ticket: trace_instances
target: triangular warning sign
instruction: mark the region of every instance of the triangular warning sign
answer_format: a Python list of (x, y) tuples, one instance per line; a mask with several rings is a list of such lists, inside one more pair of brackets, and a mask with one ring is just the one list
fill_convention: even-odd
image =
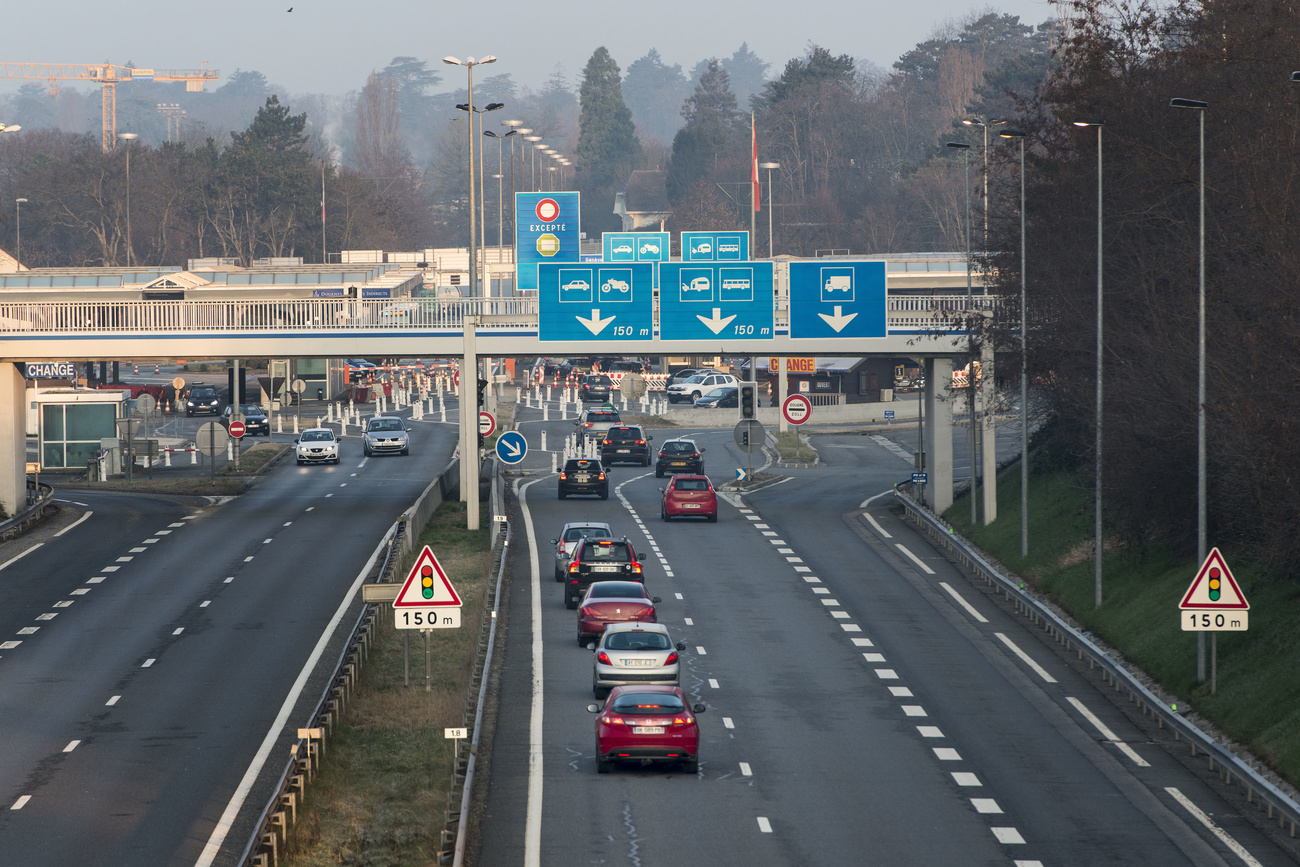
[(1180, 610), (1223, 609), (1248, 610), (1250, 606), (1237, 584), (1217, 547), (1210, 552), (1180, 603)]
[(393, 603), (394, 608), (433, 607), (462, 607), (462, 602), (430, 548), (427, 544), (422, 550), (405, 582)]

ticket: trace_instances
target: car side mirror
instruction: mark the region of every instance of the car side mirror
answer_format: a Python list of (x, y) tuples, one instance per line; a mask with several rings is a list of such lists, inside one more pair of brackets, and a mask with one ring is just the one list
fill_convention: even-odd
[(678, 642), (675, 646), (678, 651), (684, 651), (687, 649), (687, 645), (683, 642)]
[(662, 601), (661, 597), (656, 596), (651, 598), (652, 603), (657, 604), (661, 603)]
[(597, 642), (591, 641), (585, 646), (589, 651), (594, 652), (597, 647)]
[(300, 440), (296, 439), (292, 442), (295, 444), (298, 444)]
[(559, 540), (557, 539), (552, 539), (551, 542), (551, 544), (558, 544)]
[(696, 714), (700, 714), (704, 713), (708, 709), (703, 703), (699, 703), (694, 705), (692, 709)]
[(590, 703), (587, 707), (588, 712), (593, 713), (599, 713), (601, 708), (599, 704), (594, 703)]
[(702, 455), (706, 450), (705, 448), (700, 448), (699, 451)]
[(661, 487), (658, 488), (659, 492), (664, 492), (665, 488), (661, 486)]
[(640, 560), (645, 560), (646, 556), (644, 553), (642, 553), (637, 555), (637, 559)]

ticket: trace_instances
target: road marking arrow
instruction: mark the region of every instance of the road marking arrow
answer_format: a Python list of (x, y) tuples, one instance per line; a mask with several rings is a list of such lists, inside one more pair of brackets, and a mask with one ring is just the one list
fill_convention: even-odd
[(590, 330), (593, 335), (597, 335), (611, 322), (617, 317), (613, 315), (603, 319), (600, 318), (598, 308), (593, 308), (591, 319), (585, 319), (580, 316), (576, 316), (577, 320), (583, 324)]
[(712, 318), (708, 319), (701, 315), (696, 317), (716, 335), (733, 320), (736, 318), (736, 314), (722, 319), (720, 308), (712, 308)]
[(858, 315), (857, 313), (851, 313), (846, 316), (842, 314), (842, 305), (834, 305), (834, 315), (820, 314), (817, 315), (838, 333)]

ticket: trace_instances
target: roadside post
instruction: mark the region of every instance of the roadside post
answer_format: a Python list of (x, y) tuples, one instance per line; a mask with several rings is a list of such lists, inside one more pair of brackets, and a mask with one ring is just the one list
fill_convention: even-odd
[(1217, 692), (1217, 632), (1222, 631), (1247, 631), (1249, 604), (1217, 547), (1211, 550), (1179, 604), (1182, 631), (1211, 632), (1211, 695)]

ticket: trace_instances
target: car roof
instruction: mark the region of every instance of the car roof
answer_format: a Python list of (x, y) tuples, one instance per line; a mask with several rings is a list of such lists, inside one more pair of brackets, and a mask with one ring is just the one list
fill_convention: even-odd
[(606, 626), (606, 634), (613, 632), (635, 631), (656, 632), (668, 635), (668, 629), (665, 624), (657, 623), (629, 622), (624, 622), (620, 623), (611, 623)]
[(326, 432), (332, 434), (334, 433), (332, 429), (328, 428), (317, 427), (315, 428), (308, 428), (303, 430), (303, 434), (310, 432)]
[(609, 599), (629, 598), (642, 599), (648, 599), (649, 597), (644, 585), (639, 582), (627, 580), (613, 580), (609, 581), (596, 581), (589, 585), (588, 590), (588, 594), (590, 595), (592, 588), (603, 585), (618, 585), (626, 587), (630, 589), (635, 588), (637, 595), (624, 597), (616, 596), (603, 597)]
[(584, 465), (594, 464), (599, 466), (601, 463), (598, 458), (570, 458), (566, 460), (565, 467), (575, 464)]
[(695, 446), (695, 442), (692, 438), (684, 437), (675, 437), (671, 439), (663, 441), (662, 445), (666, 445), (675, 442), (681, 442), (688, 443)]
[(573, 522), (566, 523), (563, 527), (562, 532), (566, 532), (571, 529), (580, 528), (598, 528), (607, 530), (612, 532), (611, 525), (603, 522), (585, 521)]
[(693, 474), (679, 473), (672, 476), (671, 483), (675, 483), (684, 480), (703, 480), (707, 482), (709, 481), (708, 476), (701, 474)]
[(367, 423), (378, 420), (383, 420), (402, 421), (402, 417), (392, 416), (373, 416), (367, 419)]

